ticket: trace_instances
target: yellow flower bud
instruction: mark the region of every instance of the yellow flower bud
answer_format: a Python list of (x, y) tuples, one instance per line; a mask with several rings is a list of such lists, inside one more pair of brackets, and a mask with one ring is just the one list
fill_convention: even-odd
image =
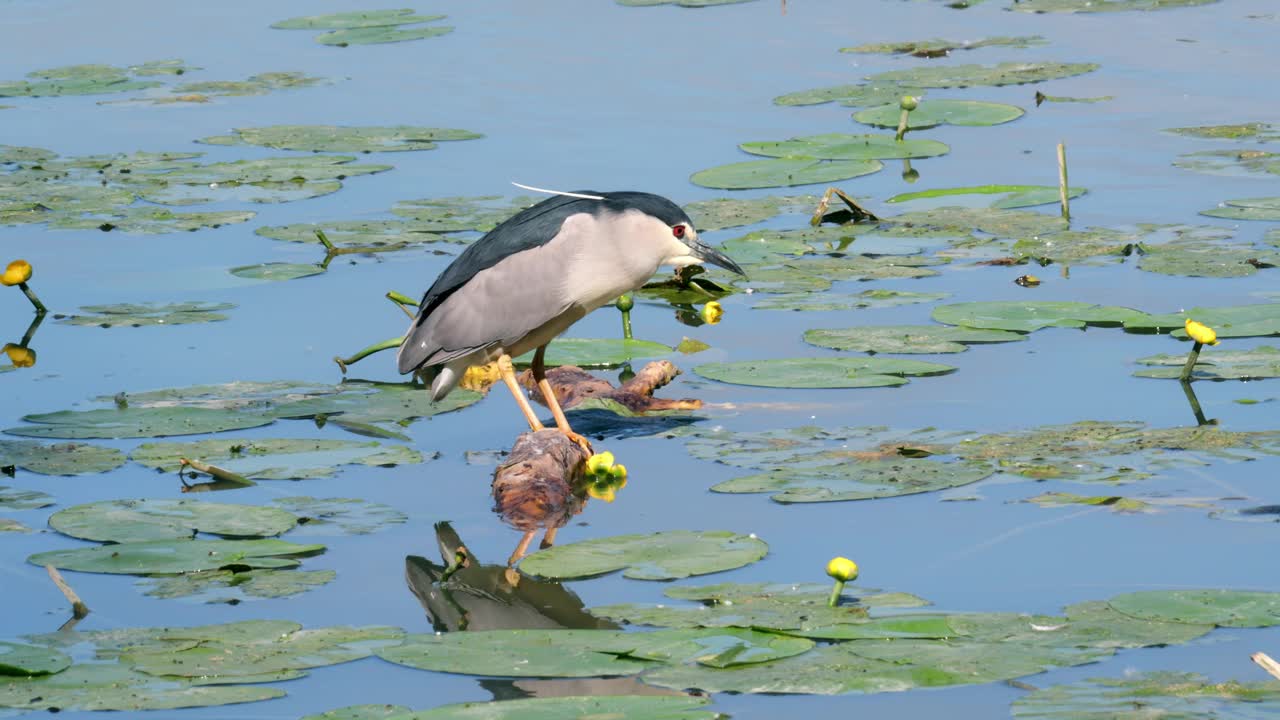
[(836, 557), (829, 562), (826, 569), (827, 574), (834, 579), (840, 582), (847, 582), (855, 579), (858, 575), (858, 567), (856, 563), (844, 557)]
[(723, 307), (717, 301), (710, 301), (704, 305), (700, 313), (701, 318), (705, 323), (713, 325), (719, 323), (724, 313)]
[(1211, 328), (1203, 324), (1187, 318), (1185, 322), (1185, 329), (1188, 335), (1195, 341), (1202, 344), (1214, 346), (1219, 343), (1216, 336), (1216, 332)]
[(625, 465), (617, 464), (610, 469), (610, 473), (618, 488), (624, 487), (626, 483), (627, 473)]
[(588, 496), (611, 504), (616, 498), (616, 488), (610, 485), (598, 485), (592, 484), (588, 489)]
[(918, 98), (911, 96), (902, 96), (900, 100), (900, 108), (909, 112), (915, 110), (918, 106)]
[(614, 456), (610, 451), (593, 454), (587, 461), (586, 468), (588, 474), (600, 476), (601, 475), (609, 475), (614, 465)]
[(32, 272), (31, 264), (24, 260), (16, 260), (9, 263), (2, 276), (0, 276), (0, 284), (7, 286), (12, 286), (27, 282), (31, 278)]
[(34, 350), (7, 342), (3, 347), (3, 351), (8, 357), (11, 363), (18, 368), (26, 368), (34, 366), (36, 362), (36, 354)]

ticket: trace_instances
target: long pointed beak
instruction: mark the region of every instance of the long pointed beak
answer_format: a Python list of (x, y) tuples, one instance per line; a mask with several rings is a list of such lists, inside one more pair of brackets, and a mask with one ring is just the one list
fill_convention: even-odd
[(692, 255), (703, 261), (723, 268), (745, 277), (747, 275), (740, 266), (726, 255), (717, 249), (697, 241), (692, 247)]

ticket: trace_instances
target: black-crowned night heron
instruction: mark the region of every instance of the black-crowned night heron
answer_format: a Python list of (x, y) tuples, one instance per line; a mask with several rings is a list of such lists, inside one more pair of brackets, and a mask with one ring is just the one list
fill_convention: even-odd
[(401, 374), (421, 370), (430, 380), (433, 399), (443, 399), (458, 383), (468, 367), (497, 361), (500, 373), (534, 431), (544, 429), (516, 380), (511, 358), (536, 349), (531, 366), (536, 381), (559, 429), (586, 449), (590, 445), (570, 427), (545, 377), (544, 355), (547, 344), (588, 313), (643, 285), (663, 265), (679, 267), (708, 262), (741, 274), (741, 268), (721, 252), (700, 242), (690, 219), (678, 205), (662, 197), (642, 192), (582, 192), (560, 193), (512, 216), (469, 247), (443, 271), (427, 292), (398, 352), (398, 367)]

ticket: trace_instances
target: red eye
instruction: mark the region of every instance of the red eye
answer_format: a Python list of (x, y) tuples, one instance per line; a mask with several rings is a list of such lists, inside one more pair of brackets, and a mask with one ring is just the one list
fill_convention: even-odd
[(672, 227), (672, 232), (675, 238), (680, 239), (684, 237), (686, 230), (684, 225), (676, 225)]

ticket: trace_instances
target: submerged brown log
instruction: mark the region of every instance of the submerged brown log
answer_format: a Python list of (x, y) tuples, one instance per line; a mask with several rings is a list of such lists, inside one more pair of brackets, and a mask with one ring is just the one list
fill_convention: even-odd
[[(672, 381), (681, 372), (673, 363), (664, 360), (647, 363), (633, 378), (616, 388), (607, 381), (597, 378), (575, 366), (562, 366), (547, 370), (547, 378), (562, 408), (567, 410), (580, 404), (587, 399), (602, 399), (614, 401), (634, 413), (677, 410), (691, 410), (701, 408), (702, 402), (696, 399), (673, 400), (653, 397), (654, 392)], [(519, 377), (521, 384), (529, 390), (532, 398), (545, 405), (544, 400), (530, 371), (524, 371)]]

